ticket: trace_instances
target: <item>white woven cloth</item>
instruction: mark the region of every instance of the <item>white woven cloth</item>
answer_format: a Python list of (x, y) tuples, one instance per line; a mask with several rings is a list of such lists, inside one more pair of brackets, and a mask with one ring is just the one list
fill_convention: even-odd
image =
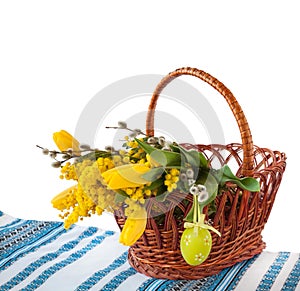
[(0, 290), (57, 290), (61, 291), (80, 290), (148, 290), (237, 290), (241, 291), (262, 290), (300, 290), (300, 257), (298, 253), (280, 252), (276, 253), (264, 252), (260, 255), (224, 270), (217, 275), (197, 280), (161, 280), (150, 278), (136, 272), (127, 262), (127, 248), (118, 243), (119, 234), (112, 231), (106, 231), (93, 227), (73, 226), (70, 230), (65, 231), (61, 222), (38, 221), (18, 219), (0, 212)]

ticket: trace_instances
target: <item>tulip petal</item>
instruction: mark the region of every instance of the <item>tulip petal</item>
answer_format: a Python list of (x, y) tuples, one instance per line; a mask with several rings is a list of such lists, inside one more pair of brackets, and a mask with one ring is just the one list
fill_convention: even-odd
[(51, 201), (52, 204), (54, 208), (58, 208), (56, 209), (62, 210), (64, 209), (64, 205), (62, 203), (67, 197), (68, 196), (73, 194), (77, 189), (77, 184), (66, 189), (60, 193), (55, 196)]
[(110, 189), (118, 189), (132, 187), (137, 187), (145, 184), (149, 182), (149, 181), (143, 178), (142, 179), (143, 173), (144, 174), (150, 170), (150, 168), (142, 164), (127, 164), (109, 170), (102, 173), (102, 176), (108, 185)]
[(120, 235), (119, 242), (123, 244), (123, 245), (130, 246), (134, 244), (142, 235), (145, 230), (147, 221), (147, 214), (146, 209), (142, 208), (133, 216), (135, 217), (128, 217), (125, 223), (121, 233)]
[(71, 134), (64, 130), (61, 130), (61, 131), (53, 133), (53, 139), (60, 151), (65, 151), (71, 148), (75, 151), (79, 151), (79, 143)]

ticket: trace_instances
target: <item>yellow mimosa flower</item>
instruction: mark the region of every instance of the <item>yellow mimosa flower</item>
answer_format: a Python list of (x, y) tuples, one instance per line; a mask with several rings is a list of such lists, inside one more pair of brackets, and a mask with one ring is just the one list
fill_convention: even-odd
[(69, 149), (73, 149), (76, 152), (80, 151), (79, 150), (79, 143), (71, 134), (64, 130), (61, 130), (61, 131), (53, 133), (53, 139), (60, 151), (65, 151)]
[(126, 165), (119, 166), (111, 169), (102, 173), (102, 176), (106, 182), (110, 189), (118, 189), (125, 188), (136, 187), (149, 183), (149, 181), (142, 178), (142, 175), (148, 172), (150, 169), (149, 167), (144, 165), (145, 164), (124, 164)]
[(145, 209), (144, 208), (140, 208), (136, 213), (135, 211), (133, 216), (128, 217), (125, 223), (120, 236), (119, 241), (121, 243), (124, 245), (129, 246), (133, 245), (142, 235), (146, 227), (147, 219), (147, 213)]

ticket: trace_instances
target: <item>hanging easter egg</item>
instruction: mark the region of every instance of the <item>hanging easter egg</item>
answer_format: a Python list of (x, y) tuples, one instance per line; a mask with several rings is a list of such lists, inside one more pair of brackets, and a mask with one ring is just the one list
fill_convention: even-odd
[(184, 230), (181, 238), (180, 245), (181, 253), (185, 261), (190, 265), (195, 266), (199, 265), (205, 261), (209, 255), (211, 250), (212, 244), (212, 240), (210, 232), (206, 229), (195, 226), (194, 228), (188, 228)]

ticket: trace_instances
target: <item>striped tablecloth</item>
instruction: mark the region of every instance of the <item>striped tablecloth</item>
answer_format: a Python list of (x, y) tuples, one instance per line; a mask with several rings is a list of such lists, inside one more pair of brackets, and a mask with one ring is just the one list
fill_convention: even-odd
[(127, 262), (127, 248), (118, 243), (119, 234), (112, 231), (106, 231), (93, 227), (74, 226), (66, 232), (61, 222), (39, 221), (19, 219), (4, 214), (0, 211), (0, 290), (55, 290), (59, 291), (82, 290), (177, 290), (240, 290), (244, 291), (259, 290), (300, 290), (300, 257), (298, 253), (280, 252), (276, 253), (264, 252), (260, 255), (224, 270), (220, 274), (197, 280), (160, 280), (150, 278), (136, 272)]

